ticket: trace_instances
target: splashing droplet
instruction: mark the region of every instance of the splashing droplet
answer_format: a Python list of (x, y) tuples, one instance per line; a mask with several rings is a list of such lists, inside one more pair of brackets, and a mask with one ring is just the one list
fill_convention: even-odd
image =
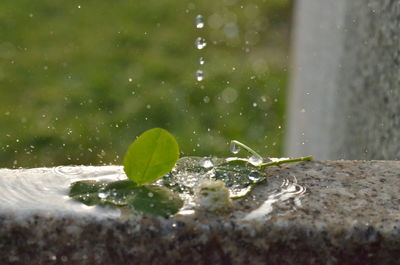
[(200, 15), (197, 15), (195, 19), (196, 27), (197, 28), (203, 28), (204, 26), (203, 16), (199, 14)]
[(200, 37), (198, 37), (195, 42), (195, 45), (198, 50), (199, 48), (199, 50), (204, 48), (207, 44), (204, 38)]
[(202, 70), (197, 70), (195, 76), (196, 76), (196, 80), (198, 81), (202, 81), (204, 78), (204, 74)]
[(238, 154), (241, 150), (242, 149), (238, 146), (237, 146), (235, 142), (231, 142), (230, 147), (230, 152), (234, 154)]
[(148, 198), (149, 196), (150, 198), (154, 196), (155, 195), (151, 192), (149, 192), (148, 194)]
[(210, 168), (214, 166), (214, 165), (211, 160), (206, 160), (202, 162), (201, 165), (202, 167), (206, 168)]

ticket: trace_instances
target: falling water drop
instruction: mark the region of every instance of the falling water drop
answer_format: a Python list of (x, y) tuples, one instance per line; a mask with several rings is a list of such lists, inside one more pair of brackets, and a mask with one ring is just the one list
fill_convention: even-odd
[(240, 152), (241, 148), (238, 146), (237, 146), (235, 142), (231, 142), (230, 147), (230, 152), (232, 152), (234, 154), (238, 154)]
[(199, 50), (204, 48), (207, 44), (204, 38), (200, 37), (198, 37), (195, 42), (196, 48), (199, 49)]
[(204, 65), (205, 63), (205, 61), (203, 57), (200, 57), (199, 62), (200, 65)]
[(204, 74), (202, 70), (197, 70), (195, 76), (196, 76), (196, 80), (200, 82), (201, 81), (204, 79)]
[(204, 26), (203, 16), (199, 14), (200, 15), (197, 15), (195, 19), (196, 27), (197, 28), (203, 28)]

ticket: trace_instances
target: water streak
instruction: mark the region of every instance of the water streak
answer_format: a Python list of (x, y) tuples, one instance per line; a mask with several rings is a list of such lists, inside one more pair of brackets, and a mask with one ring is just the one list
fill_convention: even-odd
[(205, 63), (205, 59), (202, 57), (200, 57), (199, 62), (200, 65), (204, 65)]

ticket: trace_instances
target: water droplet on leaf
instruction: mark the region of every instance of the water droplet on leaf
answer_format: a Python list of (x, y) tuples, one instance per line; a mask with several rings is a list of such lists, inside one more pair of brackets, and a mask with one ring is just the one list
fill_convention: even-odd
[(255, 156), (251, 156), (248, 160), (251, 164), (255, 166), (259, 166), (263, 163), (263, 159), (261, 157)]
[(98, 195), (99, 198), (104, 199), (108, 197), (109, 195), (109, 193), (102, 193), (101, 191)]
[(234, 154), (238, 154), (240, 152), (241, 148), (238, 146), (237, 146), (235, 142), (231, 142), (230, 147), (230, 152), (232, 152)]

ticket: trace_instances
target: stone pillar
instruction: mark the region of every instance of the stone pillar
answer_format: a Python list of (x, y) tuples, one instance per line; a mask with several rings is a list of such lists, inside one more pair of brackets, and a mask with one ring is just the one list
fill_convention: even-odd
[(392, 0), (338, 0), (334, 1), (324, 0), (299, 0), (297, 4), (295, 23), (293, 74), (289, 102), (289, 121), (286, 150), (287, 155), (313, 155), (319, 159), (400, 159), (400, 2)]

